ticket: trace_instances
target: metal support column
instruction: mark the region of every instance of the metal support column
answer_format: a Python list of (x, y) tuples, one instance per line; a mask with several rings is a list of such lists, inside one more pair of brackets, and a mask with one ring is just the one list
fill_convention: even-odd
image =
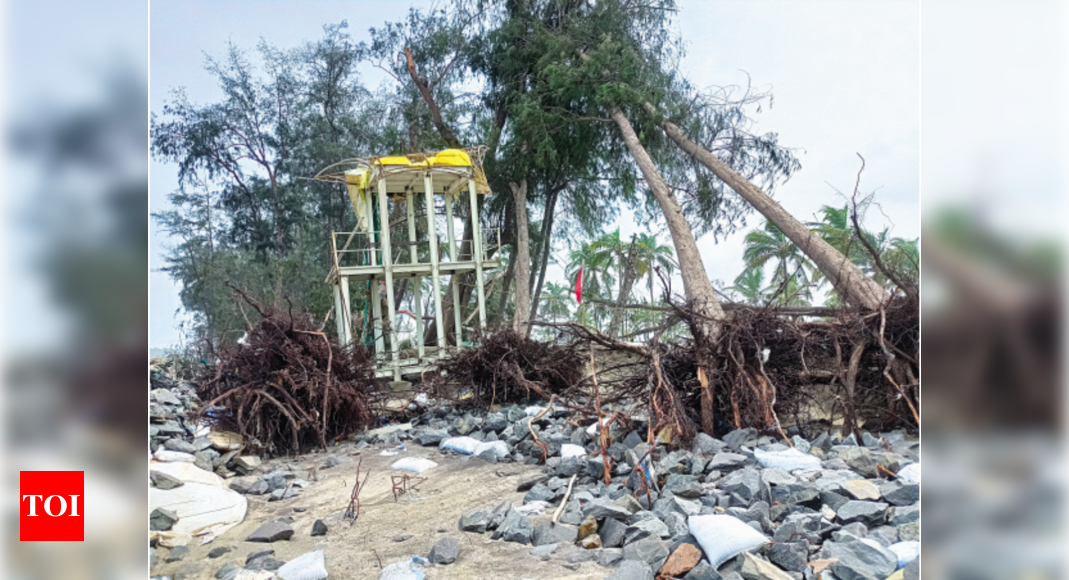
[[(413, 296), (416, 332), (416, 340), (418, 351), (418, 356), (421, 362), (425, 355), (425, 347), (423, 337), (423, 325), (421, 276), (417, 276), (411, 280), (414, 281)], [(410, 263), (417, 264), (419, 260), (417, 243), (418, 239), (415, 218), (415, 209), (414, 198), (417, 194), (413, 189), (405, 192), (407, 215)]]
[(340, 285), (342, 305), (342, 310), (338, 312), (338, 316), (343, 319), (344, 336), (339, 338), (340, 345), (346, 346), (352, 343), (353, 339), (352, 318), (352, 314), (350, 297), (349, 276), (344, 276), (340, 278)]
[(424, 175), (425, 204), (427, 219), (427, 227), (432, 275), (432, 287), (435, 315), (435, 324), (438, 349), (438, 356), (444, 355), (445, 337), (445, 330), (443, 326), (443, 316), (442, 299), (440, 285), (440, 271), (438, 249), (438, 236), (436, 230), (436, 224), (433, 195), (433, 178), (429, 172)]
[(391, 358), (393, 365), (393, 373), (395, 382), (401, 380), (399, 365), (399, 344), (396, 325), (395, 297), (394, 293), (390, 228), (389, 219), (389, 211), (385, 179), (380, 177), (378, 181), (378, 196), (382, 251), (382, 258), (385, 274), (386, 298), (387, 302), (386, 323), (390, 339)]
[(480, 328), (485, 328), (487, 320), (485, 302), (483, 268), (482, 263), (483, 259), (481, 231), (478, 208), (478, 197), (474, 175), (472, 175), (469, 184), (470, 201), (473, 230), (473, 259), (475, 263), (478, 308)]
[[(381, 355), (385, 350), (384, 332), (381, 308), (381, 298), (377, 280), (373, 278), (369, 281), (370, 288), (369, 299), (372, 304), (372, 310), (373, 322), (371, 326), (374, 340), (374, 347), (376, 355)], [(369, 263), (372, 267), (377, 264), (376, 250), (377, 246), (376, 233), (374, 227), (374, 197), (369, 191), (366, 196), (368, 227), (369, 253)]]
[[(459, 261), (455, 233), (455, 227), (453, 213), (453, 205), (455, 201), (447, 192), (443, 194), (446, 210), (447, 232), (449, 239), (449, 249), (451, 262), (455, 263)], [(459, 282), (460, 278), (455, 272), (451, 277), (451, 281), (452, 295), (454, 307), (454, 325), (456, 336), (456, 343), (458, 346), (462, 344), (462, 318), (460, 302)]]
[(333, 294), (336, 317), (336, 327), (339, 341), (343, 346), (346, 344), (345, 339), (344, 309), (342, 303), (342, 297), (339, 283), (334, 284), (333, 290)]

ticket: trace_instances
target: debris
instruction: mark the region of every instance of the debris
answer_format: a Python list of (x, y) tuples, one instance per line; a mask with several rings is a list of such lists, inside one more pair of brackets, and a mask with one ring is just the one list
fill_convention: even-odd
[(288, 451), (296, 453), (315, 445), (326, 450), (328, 442), (367, 428), (375, 415), (377, 385), (367, 349), (361, 346), (344, 349), (315, 328), (317, 324), (308, 313), (281, 313), (266, 309), (244, 292), (232, 286), (237, 297), (254, 308), (261, 316), (260, 321), (248, 328), (247, 345), (223, 344), (213, 354), (219, 364), (203, 367), (198, 395), (205, 403), (199, 410), (199, 416), (218, 430), (238, 433), (249, 447), (270, 456)]
[(379, 575), (379, 580), (424, 580), (425, 574), (421, 567), (429, 563), (426, 559), (419, 557), (414, 557), (409, 560), (398, 562), (391, 564), (382, 569)]
[(451, 564), (456, 560), (459, 554), (460, 548), (459, 542), (454, 538), (448, 536), (438, 540), (434, 545), (427, 559), (433, 564)]
[(415, 477), (405, 474), (403, 475), (391, 475), (392, 491), (395, 501), (398, 501), (400, 496), (413, 491), (419, 491), (417, 486), (428, 479), (424, 477)]
[(702, 555), (701, 551), (693, 545), (688, 543), (683, 543), (672, 553), (660, 571), (660, 576), (665, 577), (674, 577), (681, 576), (692, 569), (701, 561)]
[(437, 466), (437, 463), (429, 459), (423, 458), (407, 457), (399, 460), (390, 465), (391, 469), (406, 471), (417, 473), (422, 473)]
[(294, 532), (293, 528), (288, 524), (275, 520), (264, 523), (247, 537), (245, 541), (252, 542), (272, 543), (276, 541), (287, 540), (293, 536)]

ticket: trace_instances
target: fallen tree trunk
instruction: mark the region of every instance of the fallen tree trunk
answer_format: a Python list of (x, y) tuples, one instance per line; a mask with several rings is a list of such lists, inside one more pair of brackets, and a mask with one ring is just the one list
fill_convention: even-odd
[(800, 249), (810, 258), (833, 285), (851, 303), (870, 310), (877, 310), (884, 301), (884, 291), (845, 256), (810, 230), (763, 191), (718, 158), (711, 152), (693, 141), (677, 125), (664, 120), (660, 125), (668, 137), (687, 153), (707, 168), (778, 228)]

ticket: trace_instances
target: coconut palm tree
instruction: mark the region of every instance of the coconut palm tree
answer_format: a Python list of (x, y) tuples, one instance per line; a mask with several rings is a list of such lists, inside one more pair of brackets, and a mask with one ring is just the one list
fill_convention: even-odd
[(810, 273), (813, 268), (805, 254), (772, 223), (766, 221), (764, 228), (751, 231), (746, 237), (743, 258), (749, 268), (764, 268), (768, 263), (773, 263), (773, 275), (770, 281), (772, 286), (784, 285), (790, 277), (796, 277), (798, 286), (808, 286), (810, 282)]
[(764, 268), (746, 268), (739, 276), (735, 278), (734, 284), (727, 289), (738, 294), (744, 303), (754, 305), (758, 305), (762, 303), (765, 296), (764, 279)]
[(668, 245), (660, 244), (656, 236), (648, 234), (640, 233), (633, 240), (636, 250), (636, 272), (639, 277), (646, 276), (651, 304), (656, 302), (654, 287), (654, 276), (657, 269), (662, 270), (665, 275), (671, 275), (676, 267), (672, 247)]

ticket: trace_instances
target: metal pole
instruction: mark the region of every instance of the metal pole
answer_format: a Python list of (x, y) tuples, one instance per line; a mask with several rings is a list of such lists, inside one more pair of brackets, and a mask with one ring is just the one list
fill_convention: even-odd
[[(372, 303), (372, 313), (373, 317), (372, 330), (376, 355), (381, 355), (385, 348), (382, 314), (381, 309), (381, 298), (377, 278), (373, 277), (370, 281), (370, 299)], [(376, 234), (374, 228), (374, 196), (369, 192), (365, 192), (368, 218), (369, 265), (373, 266), (377, 265), (376, 246)]]
[(378, 195), (382, 248), (382, 258), (385, 274), (387, 309), (387, 326), (390, 338), (390, 346), (393, 371), (395, 381), (400, 381), (399, 356), (399, 345), (396, 327), (396, 316), (392, 266), (391, 240), (389, 218), (389, 212), (385, 178), (379, 178), (378, 183)]
[(340, 284), (342, 304), (343, 310), (339, 312), (339, 316), (343, 318), (344, 335), (339, 337), (339, 341), (343, 347), (352, 343), (353, 337), (351, 304), (350, 297), (349, 276), (340, 277)]
[(477, 294), (480, 328), (485, 328), (487, 320), (485, 302), (483, 268), (482, 262), (483, 258), (481, 232), (478, 209), (478, 195), (476, 189), (476, 183), (473, 174), (469, 181), (470, 204), (473, 228), (473, 258), (475, 262), (476, 274)]
[[(453, 205), (455, 200), (446, 192), (442, 192), (446, 208), (447, 231), (449, 239), (449, 245), (450, 259), (454, 264), (459, 261), (455, 232), (455, 227), (453, 213)], [(456, 343), (458, 346), (462, 344), (462, 320), (460, 300), (459, 283), (460, 278), (455, 270), (451, 278), (451, 285), (454, 308), (454, 325), (456, 336)]]
[(344, 310), (342, 303), (342, 298), (339, 283), (335, 283), (333, 287), (333, 293), (336, 316), (336, 326), (339, 342), (345, 345)]
[(438, 237), (436, 229), (433, 194), (433, 178), (429, 170), (425, 175), (424, 181), (425, 195), (425, 203), (427, 222), (427, 235), (429, 243), (432, 275), (432, 288), (434, 303), (437, 342), (438, 348), (437, 353), (440, 357), (444, 353), (445, 339), (445, 330), (443, 326), (443, 314), (440, 284), (440, 271), (438, 249)]
[[(413, 189), (405, 192), (407, 211), (410, 263), (417, 264), (419, 259), (418, 252), (414, 197), (416, 193)], [(412, 280), (416, 283), (413, 290), (414, 304), (414, 311), (416, 319), (416, 341), (418, 349), (418, 356), (421, 361), (425, 355), (425, 347), (423, 337), (423, 320), (422, 307), (421, 276), (417, 276)]]

